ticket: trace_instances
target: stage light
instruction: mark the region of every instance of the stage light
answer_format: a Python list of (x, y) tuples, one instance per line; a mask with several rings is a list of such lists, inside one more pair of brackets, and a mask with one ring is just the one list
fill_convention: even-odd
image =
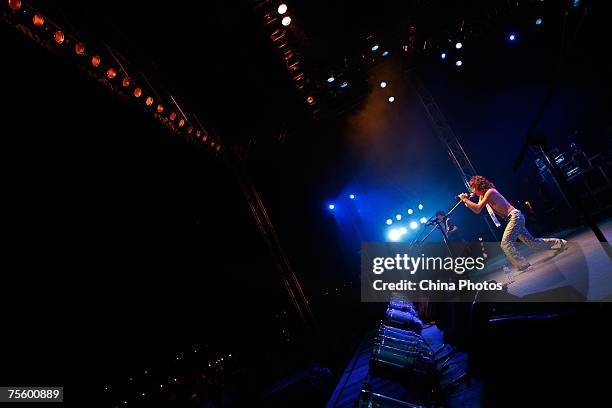
[(8, 3), (8, 4), (12, 11), (17, 11), (21, 8), (22, 4), (21, 0), (9, 0)]
[(412, 230), (413, 228), (413, 230), (418, 228), (418, 223), (415, 221), (411, 221), (409, 225)]
[(410, 216), (411, 215), (413, 214), (413, 210), (412, 209), (408, 209), (407, 212)]
[(382, 81), (384, 82), (380, 82), (380, 86), (381, 88), (385, 88), (387, 86), (386, 82)]
[(329, 210), (333, 210), (335, 209), (335, 205), (333, 204), (329, 204), (328, 206)]
[(122, 81), (122, 86), (125, 88), (129, 87), (131, 83), (131, 81), (129, 77), (124, 77), (124, 79)]
[(177, 114), (175, 112), (171, 112), (170, 116), (169, 114), (169, 119), (170, 121), (174, 121), (176, 118)]
[(403, 235), (407, 233), (407, 229), (406, 227), (402, 227), (399, 229), (399, 233)]
[(147, 97), (145, 102), (146, 106), (152, 106), (152, 105), (154, 101), (152, 97), (150, 96)]
[(375, 45), (371, 47), (371, 51), (374, 52), (377, 50), (378, 50), (379, 46), (380, 45)]
[(79, 42), (80, 43), (75, 44), (75, 52), (76, 54), (81, 56), (84, 55), (85, 51), (85, 46), (83, 43)]
[(62, 31), (56, 31), (54, 34), (54, 38), (55, 42), (59, 45), (63, 43), (65, 39), (64, 35)]
[(109, 68), (107, 71), (107, 77), (110, 79), (114, 79), (116, 77), (117, 73), (117, 71), (113, 68)]
[(423, 210), (424, 207), (423, 204), (419, 204), (418, 207), (419, 210)]
[(353, 200), (355, 199), (355, 195), (354, 194), (350, 194), (349, 197), (352, 201)]
[(136, 88), (135, 88), (133, 93), (134, 97), (139, 98), (142, 94), (142, 89), (138, 87)]
[(91, 60), (91, 62), (94, 67), (98, 67), (101, 61), (100, 57), (98, 55), (94, 55)]
[(387, 57), (385, 56), (389, 55), (389, 51), (384, 51), (382, 54), (383, 57)]
[(348, 87), (348, 83), (347, 82), (343, 82), (340, 86), (341, 88), (345, 88)]
[(446, 55), (447, 57), (446, 53), (442, 52), (444, 53), (441, 53), (441, 59), (446, 59)]
[(282, 22), (281, 20), (283, 26), (287, 26), (291, 24), (291, 18), (289, 16), (285, 16), (282, 20)]
[(162, 113), (164, 110), (164, 105), (162, 104), (158, 104), (157, 107), (157, 113)]
[(462, 66), (463, 62), (461, 60), (457, 60), (455, 64), (458, 68), (459, 67)]
[(402, 215), (401, 214), (397, 214), (395, 218), (396, 218), (397, 221), (400, 221), (402, 219)]
[(185, 121), (182, 117), (178, 122), (178, 127), (181, 128), (185, 125)]
[(310, 105), (314, 104), (314, 98), (312, 96), (308, 96), (306, 99), (307, 103)]
[(427, 223), (428, 219), (424, 217), (422, 217), (421, 219), (420, 217), (420, 222), (423, 224)]
[(397, 241), (401, 238), (401, 234), (399, 230), (394, 228), (395, 229), (391, 229), (388, 234), (388, 238), (392, 241)]
[(33, 22), (34, 26), (39, 27), (43, 26), (45, 21), (43, 16), (39, 14), (35, 14), (33, 17)]
[(395, 99), (394, 96), (391, 96), (388, 98), (388, 102), (393, 103)]
[(537, 25), (541, 25), (543, 20), (541, 19), (543, 18), (538, 18), (537, 20), (536, 18), (535, 24)]
[(457, 50), (458, 49), (460, 49), (464, 46), (463, 45), (461, 42), (457, 42), (455, 46)]
[(286, 13), (288, 9), (287, 5), (283, 3), (279, 5), (277, 10), (280, 15), (281, 13), (281, 15)]
[(518, 37), (518, 34), (514, 33), (510, 33), (507, 38), (508, 38), (509, 41), (512, 42), (516, 41)]
[(393, 223), (392, 219), (387, 219), (386, 222), (387, 225), (391, 225)]
[(328, 83), (331, 83), (335, 81), (335, 78), (332, 76), (330, 76), (327, 80)]

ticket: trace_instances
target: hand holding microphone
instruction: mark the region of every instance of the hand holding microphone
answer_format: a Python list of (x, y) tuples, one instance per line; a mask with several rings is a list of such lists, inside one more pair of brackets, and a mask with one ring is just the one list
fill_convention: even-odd
[(471, 198), (475, 196), (475, 194), (473, 193), (464, 193), (466, 192), (459, 194), (457, 197), (459, 200), (464, 201)]

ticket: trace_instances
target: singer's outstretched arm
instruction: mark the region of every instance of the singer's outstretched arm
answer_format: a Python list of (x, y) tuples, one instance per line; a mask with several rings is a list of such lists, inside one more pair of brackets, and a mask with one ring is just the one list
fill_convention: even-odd
[(490, 200), (494, 193), (500, 194), (493, 189), (488, 189), (484, 195), (479, 197), (478, 203), (471, 202), (468, 195), (464, 193), (460, 197), (461, 199), (468, 208), (475, 213), (479, 214), (485, 206)]

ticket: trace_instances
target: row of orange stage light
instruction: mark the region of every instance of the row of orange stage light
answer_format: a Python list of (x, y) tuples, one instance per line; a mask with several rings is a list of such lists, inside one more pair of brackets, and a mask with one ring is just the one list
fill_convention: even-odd
[[(8, 5), (14, 14), (21, 13), (26, 20), (30, 14), (32, 24), (39, 34), (50, 33), (53, 43), (59, 47), (71, 46), (76, 57), (90, 60), (84, 63), (90, 65), (96, 77), (102, 75), (111, 89), (119, 89), (136, 99), (142, 99), (146, 107), (152, 110), (155, 116), (172, 130), (178, 133), (182, 133), (193, 140), (205, 144), (218, 153), (222, 146), (211, 137), (205, 130), (195, 126), (182, 115), (172, 110), (168, 109), (162, 101), (156, 101), (152, 95), (144, 96), (145, 90), (140, 86), (125, 72), (111, 63), (105, 65), (99, 53), (89, 51), (84, 43), (69, 35), (57, 25), (49, 21), (41, 14), (35, 11), (31, 11), (26, 8), (21, 0), (8, 0)], [(118, 76), (122, 78), (119, 85)]]

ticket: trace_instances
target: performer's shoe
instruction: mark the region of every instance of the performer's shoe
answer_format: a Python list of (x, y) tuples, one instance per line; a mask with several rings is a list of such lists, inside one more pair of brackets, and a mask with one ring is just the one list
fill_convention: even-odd
[(559, 243), (554, 244), (551, 248), (551, 249), (556, 251), (558, 253), (562, 252), (567, 249), (568, 249), (568, 241), (560, 238)]

